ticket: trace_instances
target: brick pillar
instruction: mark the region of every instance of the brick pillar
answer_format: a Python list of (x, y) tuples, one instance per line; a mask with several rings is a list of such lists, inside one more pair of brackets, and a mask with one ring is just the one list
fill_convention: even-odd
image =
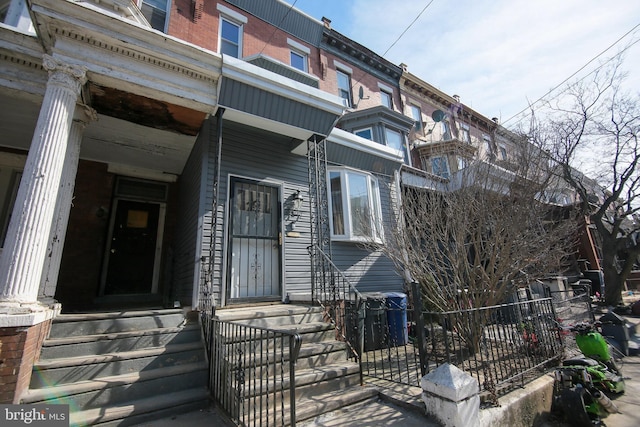
[(47, 320), (32, 326), (0, 328), (0, 404), (19, 403), (20, 397), (28, 388), (31, 377), (33, 364), (39, 356), (42, 344), (49, 332), (51, 320)]

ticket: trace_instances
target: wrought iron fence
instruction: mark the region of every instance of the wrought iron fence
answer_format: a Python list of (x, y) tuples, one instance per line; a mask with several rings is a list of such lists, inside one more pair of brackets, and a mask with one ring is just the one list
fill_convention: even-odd
[[(593, 323), (595, 318), (591, 302), (591, 289), (589, 285), (585, 284), (580, 284), (568, 290), (550, 291), (548, 293), (553, 302), (554, 307), (556, 311), (557, 320), (563, 332), (562, 336), (565, 338), (571, 335), (568, 330), (573, 326), (580, 323)], [(576, 344), (574, 339), (564, 339), (565, 357), (572, 357), (581, 353)]]
[(223, 321), (203, 315), (203, 329), (207, 334), (206, 339), (210, 365), (209, 378), (209, 387), (213, 397), (217, 403), (230, 417), (237, 424), (243, 426), (274, 426), (295, 425), (296, 419), (295, 394), (295, 368), (301, 345), (301, 337), (296, 333), (280, 330), (273, 330), (236, 323)]
[(558, 325), (551, 298), (540, 298), (531, 300), (452, 312), (436, 313), (424, 311), (426, 358), (429, 370), (443, 363), (452, 364), (476, 377), (483, 389), (495, 397), (538, 376), (536, 372), (556, 363), (563, 357), (563, 344), (561, 331)]

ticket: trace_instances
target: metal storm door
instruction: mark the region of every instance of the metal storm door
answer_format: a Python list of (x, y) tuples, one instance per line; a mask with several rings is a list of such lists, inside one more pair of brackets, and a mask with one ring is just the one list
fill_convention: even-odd
[(281, 295), (280, 227), (280, 192), (278, 187), (244, 179), (233, 178), (231, 182), (230, 197), (230, 209), (229, 286), (229, 294), (231, 300), (246, 299), (279, 299)]

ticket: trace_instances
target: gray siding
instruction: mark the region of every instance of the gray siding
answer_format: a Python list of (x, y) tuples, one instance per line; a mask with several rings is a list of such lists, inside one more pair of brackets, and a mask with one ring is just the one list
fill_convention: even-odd
[(317, 20), (307, 16), (296, 10), (292, 10), (290, 5), (283, 2), (279, 2), (248, 0), (225, 0), (230, 4), (234, 5), (263, 20), (314, 46), (319, 47), (322, 38), (323, 24)]
[(299, 128), (308, 130), (323, 135), (328, 135), (338, 115), (321, 110), (311, 105), (306, 105), (229, 78), (222, 78), (220, 85), (219, 103), (222, 106), (293, 126)]
[[(216, 252), (214, 276), (215, 283), (220, 284), (226, 267), (224, 263), (223, 240), (226, 223), (226, 211), (228, 203), (228, 179), (230, 174), (258, 180), (269, 180), (283, 183), (283, 200), (290, 197), (299, 189), (304, 200), (301, 217), (296, 224), (295, 232), (300, 233), (300, 237), (283, 237), (285, 265), (284, 263), (283, 279), (286, 287), (285, 292), (310, 291), (310, 266), (307, 248), (310, 244), (308, 196), (308, 171), (306, 157), (295, 155), (290, 152), (292, 145), (290, 138), (269, 133), (223, 119), (223, 137), (221, 175), (217, 212), (218, 224), (216, 235)], [(207, 192), (207, 201), (205, 205), (211, 206), (212, 192)], [(202, 250), (203, 254), (208, 251), (208, 244), (203, 240)], [(285, 233), (290, 222), (285, 216), (284, 221)], [(211, 172), (207, 183), (212, 183), (214, 178)], [(210, 150), (210, 158), (215, 158), (215, 150)], [(208, 234), (206, 229), (204, 235)], [(210, 215), (210, 210), (206, 215)]]
[(174, 285), (171, 300), (179, 299), (184, 304), (190, 305), (195, 278), (194, 273), (196, 254), (196, 245), (198, 229), (198, 220), (200, 213), (200, 201), (201, 178), (204, 171), (202, 160), (206, 158), (207, 141), (210, 136), (209, 131), (210, 124), (207, 120), (198, 136), (179, 181), (180, 196), (179, 201), (180, 207), (174, 253), (174, 275), (173, 279)]

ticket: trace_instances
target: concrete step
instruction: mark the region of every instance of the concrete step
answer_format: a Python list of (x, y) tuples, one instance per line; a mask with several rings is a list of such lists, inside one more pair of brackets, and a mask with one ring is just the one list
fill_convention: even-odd
[(100, 335), (141, 330), (147, 330), (171, 327), (178, 327), (184, 325), (186, 321), (184, 314), (179, 308), (174, 310), (150, 310), (123, 312), (114, 312), (79, 314), (63, 314), (54, 319), (49, 337), (56, 338), (91, 335)]
[(278, 305), (218, 310), (215, 317), (220, 320), (245, 324), (258, 327), (268, 328), (286, 325), (321, 322), (325, 321), (321, 307), (303, 306), (284, 304), (278, 304)]
[(208, 378), (208, 365), (203, 362), (193, 363), (120, 375), (103, 377), (96, 380), (80, 381), (74, 383), (38, 389), (30, 389), (22, 396), (22, 403), (64, 403), (77, 410), (84, 410), (116, 405), (122, 405), (135, 400), (150, 398), (164, 394), (169, 394), (194, 388), (206, 387)]
[(40, 357), (44, 359), (51, 359), (131, 351), (152, 347), (160, 347), (170, 344), (181, 344), (200, 341), (201, 334), (199, 324), (190, 324), (183, 327), (176, 327), (93, 335), (49, 339), (45, 340)]
[[(303, 342), (319, 342), (327, 340), (336, 340), (336, 334), (335, 328), (332, 324), (323, 322), (311, 322), (302, 324), (282, 325), (272, 328), (273, 331), (296, 333), (300, 335)], [(281, 345), (281, 339), (275, 338), (271, 335), (267, 333), (261, 333), (249, 328), (245, 328), (240, 324), (227, 324), (220, 330), (220, 334), (225, 338), (225, 344), (244, 343), (251, 343), (256, 341), (265, 339), (262, 345), (271, 348)], [(288, 340), (283, 344), (288, 345)]]
[(131, 426), (181, 413), (186, 413), (209, 407), (209, 393), (206, 387), (196, 387), (188, 390), (132, 401), (119, 405), (112, 405), (80, 411), (72, 412), (70, 416), (70, 427), (94, 425), (107, 426)]
[(58, 359), (46, 360), (42, 359), (35, 364), (30, 386), (31, 390), (56, 385), (68, 384), (74, 382), (91, 380), (106, 376), (112, 376), (165, 367), (206, 361), (203, 345), (199, 341), (183, 344), (171, 344), (164, 347), (156, 347), (139, 350), (86, 356), (80, 356)]

